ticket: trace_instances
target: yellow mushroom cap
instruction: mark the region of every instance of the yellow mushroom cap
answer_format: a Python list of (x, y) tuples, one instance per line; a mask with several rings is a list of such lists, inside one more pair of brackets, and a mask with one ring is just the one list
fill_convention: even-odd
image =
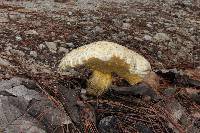
[[(73, 50), (65, 55), (66, 56), (62, 59), (60, 65), (59, 63), (59, 67), (62, 71), (63, 70), (69, 67), (76, 67), (81, 65), (85, 65), (92, 69), (102, 71), (106, 73), (112, 72), (116, 72), (118, 74), (123, 77), (129, 77), (130, 75), (131, 74), (136, 75), (142, 78), (142, 79), (147, 75), (148, 75), (151, 70), (151, 68), (150, 64), (144, 57), (133, 51), (121, 45), (111, 42), (103, 41), (99, 41), (86, 45), (85, 45)], [(122, 75), (127, 75), (125, 76)]]

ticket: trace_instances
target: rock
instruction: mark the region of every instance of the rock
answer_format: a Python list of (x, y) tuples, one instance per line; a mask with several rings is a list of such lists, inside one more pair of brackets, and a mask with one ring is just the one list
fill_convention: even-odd
[(9, 22), (8, 18), (4, 17), (1, 17), (0, 15), (0, 23), (5, 23)]
[(0, 66), (12, 66), (9, 61), (6, 60), (2, 58), (0, 58)]
[(162, 57), (162, 52), (160, 51), (157, 52), (157, 56), (160, 60)]
[(170, 96), (174, 95), (177, 89), (178, 88), (173, 87), (169, 87), (169, 88), (164, 89), (162, 93), (164, 93), (162, 94), (166, 96)]
[(30, 30), (23, 32), (27, 35), (38, 35), (38, 33), (34, 30)]
[(40, 44), (39, 47), (41, 50), (45, 48), (46, 46), (44, 44)]
[(66, 43), (66, 45), (70, 48), (74, 48), (75, 46), (72, 42), (70, 43)]
[(134, 37), (135, 40), (140, 41), (142, 42), (143, 40), (142, 39), (138, 37)]
[(127, 23), (123, 23), (122, 25), (122, 29), (123, 29), (127, 30), (131, 28), (131, 24)]
[(137, 129), (139, 133), (153, 133), (153, 131), (143, 123), (141, 122), (137, 122), (136, 125), (136, 129)]
[(21, 13), (15, 11), (11, 11), (9, 15), (10, 19), (14, 21), (20, 20), (21, 19), (25, 19), (27, 16), (27, 14)]
[(32, 24), (37, 27), (39, 27), (43, 24), (40, 23), (42, 22), (37, 20), (35, 21), (33, 21)]
[(16, 55), (16, 54), (20, 56), (25, 56), (25, 53), (22, 51), (13, 49), (9, 51), (11, 52), (11, 53)]
[(96, 32), (103, 33), (104, 32), (103, 28), (99, 27), (101, 26), (96, 26), (94, 30)]
[(177, 47), (178, 45), (177, 44), (173, 42), (169, 42), (168, 45), (171, 49), (172, 53), (173, 52), (177, 51)]
[(117, 127), (118, 123), (117, 125), (118, 122), (116, 121), (118, 121), (116, 117), (112, 116), (108, 116), (106, 117), (101, 120), (100, 121), (98, 127), (99, 131), (102, 133), (110, 133), (108, 132), (112, 133), (117, 132), (115, 133), (119, 132), (119, 129)]
[(153, 38), (157, 41), (159, 42), (168, 41), (170, 40), (169, 36), (167, 34), (163, 33), (157, 33)]
[(70, 11), (68, 11), (68, 15), (71, 16), (73, 13)]
[(30, 51), (30, 54), (31, 56), (36, 58), (37, 56), (37, 52), (35, 51)]
[(12, 47), (11, 46), (7, 46), (5, 49), (6, 54), (7, 53), (10, 53), (10, 50), (12, 50)]
[(21, 41), (22, 40), (21, 36), (18, 35), (15, 37), (16, 41)]
[(86, 92), (86, 89), (81, 89), (81, 94), (86, 94), (87, 90)]
[(47, 47), (48, 47), (48, 48), (52, 53), (56, 53), (57, 49), (57, 44), (54, 42), (45, 42)]
[(152, 37), (148, 35), (145, 35), (144, 38), (144, 40), (149, 41), (153, 40), (152, 39)]
[(61, 53), (68, 53), (69, 51), (67, 48), (63, 47), (59, 47), (59, 48), (58, 52)]
[(149, 28), (151, 28), (154, 27), (150, 24), (152, 23), (147, 23), (147, 25), (145, 25)]
[[(35, 82), (27, 79), (17, 78), (13, 78), (9, 80), (0, 80), (0, 106), (1, 104), (0, 111), (1, 116), (0, 127), (0, 133), (1, 131), (10, 132), (27, 132), (31, 133), (36, 132), (40, 133), (53, 132), (57, 132), (56, 128), (57, 129), (62, 125), (64, 125), (71, 126), (72, 122), (68, 115), (66, 114), (64, 109), (63, 106), (58, 105), (54, 107), (55, 103), (51, 100), (49, 99), (50, 95), (44, 95), (40, 89)], [(38, 118), (38, 114), (42, 114), (44, 112), (46, 113), (42, 115), (42, 121)], [(51, 123), (51, 126), (47, 125), (47, 123)], [(70, 131), (68, 132), (72, 132), (74, 131)]]

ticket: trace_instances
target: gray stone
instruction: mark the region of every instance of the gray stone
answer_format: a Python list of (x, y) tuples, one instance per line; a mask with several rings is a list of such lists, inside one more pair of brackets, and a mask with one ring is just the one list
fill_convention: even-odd
[(13, 49), (12, 48), (11, 46), (7, 46), (5, 49), (6, 52), (8, 52)]
[(170, 48), (175, 49), (176, 49), (177, 46), (178, 45), (173, 42), (169, 42), (168, 45)]
[(142, 39), (138, 37), (134, 37), (135, 40), (140, 41), (142, 42), (143, 40)]
[(21, 36), (18, 35), (15, 37), (16, 41), (21, 41), (22, 40)]
[(144, 40), (151, 41), (152, 39), (152, 37), (148, 35), (145, 35), (144, 38)]
[(27, 35), (38, 35), (38, 33), (34, 30), (30, 30), (23, 32)]
[(148, 22), (146, 26), (150, 28), (152, 28), (153, 27), (151, 23), (149, 21), (149, 24)]
[(171, 87), (164, 89), (162, 93), (166, 96), (170, 96), (174, 95), (177, 89), (174, 87), (173, 88)]
[(12, 66), (9, 61), (6, 60), (0, 57), (0, 66)]
[(25, 56), (25, 53), (22, 51), (13, 49), (9, 51), (13, 54), (16, 54), (20, 56)]
[(75, 46), (71, 41), (70, 43), (66, 43), (67, 46), (71, 48), (74, 48)]
[(58, 52), (61, 53), (68, 53), (69, 51), (67, 48), (63, 47), (59, 47), (59, 48)]
[(160, 42), (165, 41), (169, 41), (170, 39), (168, 35), (164, 33), (158, 33), (153, 37), (156, 41)]
[(123, 23), (122, 25), (122, 29), (123, 29), (127, 30), (131, 28), (131, 24), (127, 23)]
[(81, 94), (86, 94), (87, 90), (86, 92), (86, 89), (81, 89)]
[[(51, 128), (46, 129), (45, 127), (46, 123), (50, 123), (53, 127), (57, 128), (61, 125), (67, 124), (71, 124), (72, 123), (70, 118), (69, 117), (65, 112), (63, 107), (61, 106), (57, 106), (55, 107), (53, 101), (49, 100), (47, 96), (42, 94), (38, 89), (37, 85), (32, 81), (26, 79), (18, 78), (13, 78), (9, 80), (1, 80), (0, 83), (0, 120), (1, 118), (0, 125), (0, 132), (3, 131), (11, 133), (18, 132), (25, 132), (34, 133), (32, 132), (46, 133), (45, 129), (49, 131), (50, 132), (54, 132), (54, 128), (49, 127)], [(40, 114), (46, 110), (46, 114), (42, 116), (44, 121), (37, 120), (35, 114)], [(33, 104), (29, 102), (33, 100)], [(23, 84), (28, 84), (26, 85)]]
[(68, 11), (68, 15), (71, 16), (73, 13), (70, 11)]
[(40, 44), (39, 47), (41, 50), (45, 48), (46, 46), (44, 44)]
[(56, 53), (57, 49), (57, 44), (54, 42), (45, 42), (47, 47), (48, 47), (48, 48), (52, 53)]
[(37, 52), (35, 51), (30, 51), (30, 54), (31, 56), (36, 58), (37, 56)]
[(21, 19), (23, 19), (27, 17), (24, 13), (14, 12), (16, 11), (11, 11), (9, 15), (10, 19), (15, 21)]
[(103, 33), (104, 31), (100, 26), (96, 26), (95, 28), (95, 32)]
[(9, 22), (8, 18), (4, 17), (1, 17), (0, 15), (0, 23), (5, 23)]
[(160, 58), (162, 58), (162, 53), (163, 52), (159, 51), (157, 53), (158, 58), (162, 59)]

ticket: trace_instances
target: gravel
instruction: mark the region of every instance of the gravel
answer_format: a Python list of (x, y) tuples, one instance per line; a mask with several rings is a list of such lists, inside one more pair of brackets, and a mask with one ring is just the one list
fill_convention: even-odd
[(57, 49), (57, 44), (54, 42), (46, 42), (45, 41), (46, 45), (50, 51), (50, 52), (55, 53), (56, 53)]

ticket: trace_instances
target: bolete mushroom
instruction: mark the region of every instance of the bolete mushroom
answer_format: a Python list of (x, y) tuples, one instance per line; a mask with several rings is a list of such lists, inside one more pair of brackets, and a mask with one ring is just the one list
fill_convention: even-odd
[(142, 56), (135, 52), (125, 47), (118, 44), (111, 42), (103, 41), (99, 41), (86, 45), (85, 45), (73, 50), (65, 55), (65, 57), (64, 57), (59, 65), (60, 70), (64, 70), (71, 67), (77, 67), (83, 65), (92, 70), (94, 72), (93, 73), (88, 82), (88, 86), (87, 93), (92, 95), (96, 95), (96, 96), (100, 95), (108, 90), (109, 87), (112, 83), (112, 78), (111, 73), (115, 73), (126, 80), (132, 85), (136, 84), (140, 82), (150, 73), (151, 69), (150, 63)]

